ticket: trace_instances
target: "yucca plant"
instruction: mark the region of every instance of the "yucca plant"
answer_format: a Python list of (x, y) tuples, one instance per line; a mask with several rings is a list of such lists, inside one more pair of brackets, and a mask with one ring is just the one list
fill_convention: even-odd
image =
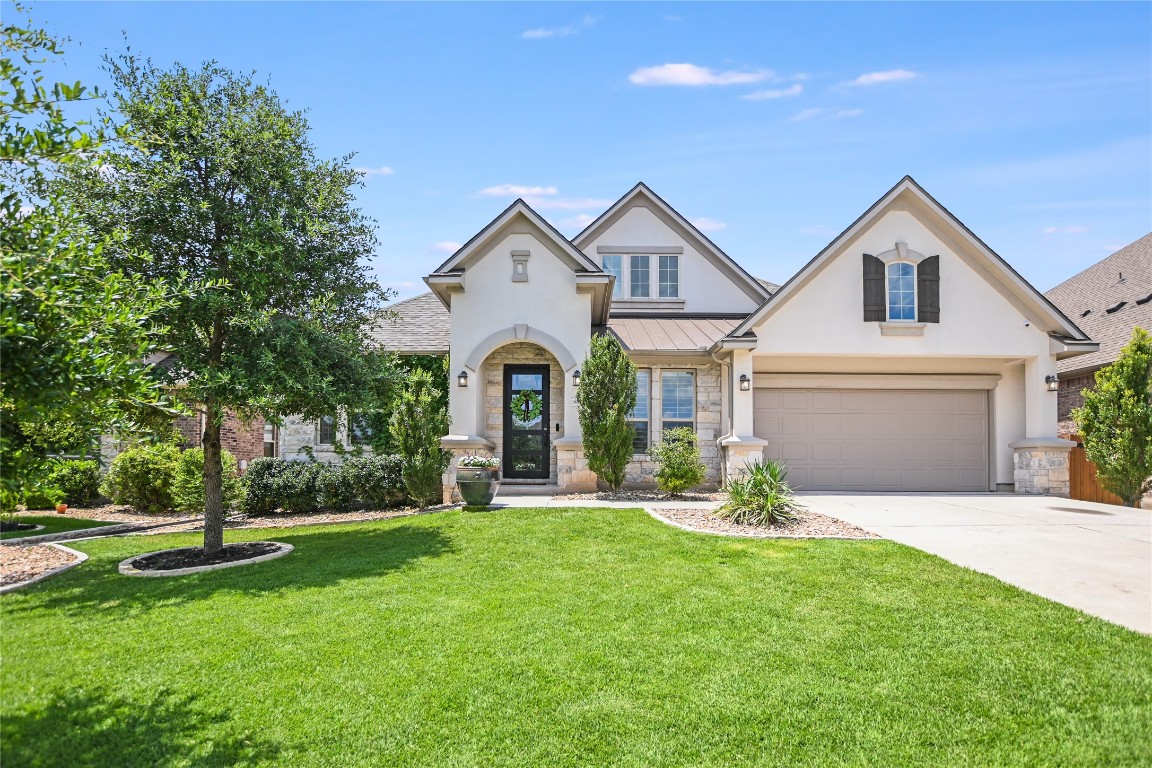
[(795, 501), (792, 489), (786, 482), (787, 470), (784, 464), (774, 461), (750, 463), (743, 474), (728, 481), (726, 488), (728, 498), (717, 511), (718, 516), (737, 524), (762, 526), (779, 524), (795, 520), (800, 507)]

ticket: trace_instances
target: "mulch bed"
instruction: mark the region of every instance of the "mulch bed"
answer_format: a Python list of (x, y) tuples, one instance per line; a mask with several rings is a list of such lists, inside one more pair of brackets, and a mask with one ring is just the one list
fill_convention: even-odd
[(205, 555), (201, 547), (190, 547), (163, 551), (133, 560), (132, 566), (138, 570), (149, 571), (162, 571), (221, 564), (251, 559), (279, 551), (280, 545), (274, 542), (245, 542), (225, 545), (223, 549), (210, 555)]
[(7, 585), (27, 581), (51, 570), (68, 564), (76, 560), (75, 556), (49, 545), (37, 545), (35, 546), (7, 546), (0, 548), (0, 585)]
[(554, 496), (554, 500), (581, 500), (638, 502), (661, 501), (705, 501), (709, 502), (725, 500), (726, 496), (723, 492), (703, 492), (685, 493), (675, 496), (660, 491), (638, 490), (623, 490), (617, 493), (601, 492), (563, 494)]
[(879, 535), (832, 517), (805, 510), (799, 511), (797, 520), (775, 526), (761, 526), (741, 525), (719, 518), (711, 510), (689, 509), (655, 508), (654, 512), (664, 519), (696, 531), (715, 534), (761, 538), (857, 538), (878, 539)]
[(34, 530), (41, 526), (24, 523), (12, 523), (0, 521), (0, 533)]

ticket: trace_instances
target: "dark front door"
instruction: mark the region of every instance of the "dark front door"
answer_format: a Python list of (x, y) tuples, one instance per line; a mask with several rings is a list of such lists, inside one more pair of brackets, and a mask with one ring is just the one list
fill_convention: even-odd
[(504, 425), (503, 476), (510, 479), (547, 479), (549, 475), (549, 366), (507, 365), (504, 369)]

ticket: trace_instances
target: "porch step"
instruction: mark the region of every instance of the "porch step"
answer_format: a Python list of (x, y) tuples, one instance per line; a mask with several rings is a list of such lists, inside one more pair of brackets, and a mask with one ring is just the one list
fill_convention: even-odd
[(503, 481), (497, 493), (497, 499), (504, 497), (529, 496), (552, 496), (562, 493), (558, 485), (540, 484), (524, 484), (507, 481)]

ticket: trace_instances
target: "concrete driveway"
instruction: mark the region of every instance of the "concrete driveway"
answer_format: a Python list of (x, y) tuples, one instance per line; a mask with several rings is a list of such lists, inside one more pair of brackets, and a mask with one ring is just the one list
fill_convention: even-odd
[(1152, 634), (1152, 511), (1050, 497), (997, 494), (970, 495), (950, 494), (805, 494), (799, 498), (809, 509), (841, 519), (900, 542), (992, 576), (1032, 592), (1143, 633)]

